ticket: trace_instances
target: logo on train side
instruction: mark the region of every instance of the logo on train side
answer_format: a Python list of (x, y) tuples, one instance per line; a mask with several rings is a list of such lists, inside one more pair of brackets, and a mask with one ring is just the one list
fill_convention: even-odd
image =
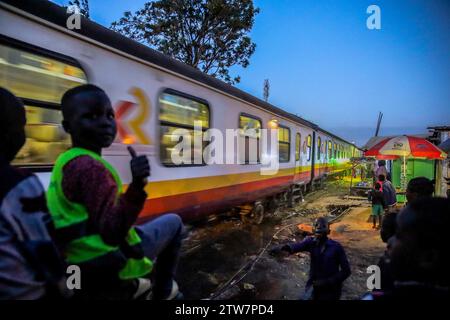
[[(135, 99), (136, 102), (122, 100), (118, 102), (115, 108), (116, 112), (116, 118), (118, 130), (118, 134), (121, 141), (126, 144), (140, 143), (143, 144), (152, 144), (151, 140), (142, 128), (145, 123), (150, 116), (151, 110), (151, 105), (149, 100), (142, 89), (136, 87), (132, 87), (129, 92)], [(125, 120), (126, 116), (133, 111), (135, 109), (135, 115), (130, 119)]]
[(67, 7), (67, 9), (66, 13), (71, 15), (67, 18), (66, 23), (66, 27), (70, 30), (75, 30), (73, 29), (80, 30), (81, 28), (81, 12), (79, 7), (75, 5), (71, 5)]

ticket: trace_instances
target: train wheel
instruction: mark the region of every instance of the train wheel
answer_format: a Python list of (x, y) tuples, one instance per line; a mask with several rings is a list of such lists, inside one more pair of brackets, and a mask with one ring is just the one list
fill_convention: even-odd
[(275, 196), (272, 197), (266, 201), (265, 208), (265, 213), (271, 214), (272, 215), (276, 215), (278, 211), (280, 203), (280, 200)]
[(241, 215), (242, 221), (245, 223), (252, 224), (256, 224), (258, 225), (262, 223), (264, 216), (264, 206), (260, 203), (259, 202), (255, 204), (253, 208), (249, 213)]
[(292, 187), (286, 192), (287, 204), (289, 208), (293, 208), (294, 206), (294, 196), (293, 187)]

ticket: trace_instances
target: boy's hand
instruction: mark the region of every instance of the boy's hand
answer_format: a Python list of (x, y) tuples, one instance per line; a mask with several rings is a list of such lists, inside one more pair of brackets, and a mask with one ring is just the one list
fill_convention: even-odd
[(269, 254), (273, 256), (282, 256), (282, 257), (290, 255), (290, 247), (287, 245), (277, 245), (279, 246), (275, 246), (269, 250)]
[(137, 186), (144, 187), (147, 183), (147, 177), (150, 176), (150, 165), (148, 160), (146, 156), (142, 155), (138, 156), (135, 151), (130, 145), (127, 148), (132, 158), (130, 162), (131, 171), (132, 175), (132, 183)]

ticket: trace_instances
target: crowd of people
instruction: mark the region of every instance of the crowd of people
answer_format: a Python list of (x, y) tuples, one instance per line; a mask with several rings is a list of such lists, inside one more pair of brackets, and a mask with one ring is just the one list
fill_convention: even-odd
[[(443, 246), (445, 233), (443, 226), (447, 225), (450, 213), (450, 200), (443, 198), (433, 197), (434, 189), (433, 181), (425, 177), (414, 177), (408, 183), (405, 194), (406, 198), (406, 205), (402, 208), (397, 207), (395, 189), (389, 179), (390, 175), (385, 166), (385, 160), (380, 160), (376, 171), (378, 179), (369, 195), (372, 205), (373, 228), (380, 229), (380, 236), (387, 248), (378, 263), (381, 271), (381, 287), (365, 297), (371, 299), (412, 298), (419, 297), (423, 299), (432, 298), (442, 298), (448, 296), (449, 276), (442, 271), (447, 265)], [(376, 223), (377, 216), (380, 220), (377, 228)]]
[[(120, 178), (115, 168), (102, 157), (102, 149), (109, 147), (115, 139), (117, 128), (109, 96), (100, 88), (93, 85), (83, 85), (67, 91), (62, 98), (63, 129), (71, 136), (72, 147), (58, 157), (53, 168), (47, 193), (34, 174), (10, 165), (25, 142), (26, 115), (23, 103), (6, 89), (0, 88), (0, 299), (146, 299), (167, 300), (184, 298), (174, 279), (185, 227), (177, 214), (166, 214), (154, 220), (136, 226), (136, 221), (147, 197), (144, 187), (150, 174), (150, 167), (147, 157), (137, 155), (133, 148), (129, 147), (132, 182), (124, 193)], [(387, 244), (385, 255), (380, 260), (379, 265), (382, 272), (382, 287), (364, 298), (377, 299), (393, 299), (407, 297), (439, 298), (448, 295), (449, 284), (446, 235), (450, 210), (449, 199), (433, 198), (433, 185), (426, 177), (410, 180), (406, 195), (409, 204), (402, 210), (397, 211), (395, 191), (386, 172), (381, 169), (371, 199), (373, 206), (372, 212), (374, 229), (381, 225), (381, 237)], [(343, 282), (350, 276), (351, 270), (344, 248), (337, 242), (329, 238), (330, 228), (326, 218), (318, 218), (314, 225), (314, 236), (297, 243), (274, 247), (271, 252), (290, 254), (305, 250), (311, 254), (311, 269), (303, 300), (340, 300)], [(76, 290), (67, 289), (66, 270), (69, 265), (77, 265), (81, 271), (81, 286)]]

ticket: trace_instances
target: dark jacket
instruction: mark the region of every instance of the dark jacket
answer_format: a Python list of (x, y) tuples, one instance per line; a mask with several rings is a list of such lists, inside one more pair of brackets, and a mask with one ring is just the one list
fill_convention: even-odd
[(382, 186), (385, 203), (387, 206), (391, 206), (395, 204), (397, 201), (396, 196), (396, 192), (394, 187), (390, 181), (386, 180), (387, 181), (384, 181)]
[(385, 207), (386, 209), (386, 203), (384, 199), (384, 196), (382, 192), (374, 189), (375, 190), (371, 190), (371, 192), (369, 196), (370, 202), (371, 200), (372, 205), (382, 205), (384, 209)]
[(387, 242), (391, 237), (395, 235), (397, 227), (396, 220), (399, 212), (398, 210), (394, 210), (385, 214), (382, 221), (382, 227), (381, 225), (380, 235), (383, 242), (387, 243)]
[(0, 300), (7, 299), (36, 299), (50, 296), (49, 289), (53, 289), (53, 284), (62, 279), (63, 273), (62, 260), (58, 254), (50, 235), (51, 220), (46, 208), (44, 189), (36, 176), (26, 171), (15, 168), (0, 157), (0, 176), (2, 180), (0, 187)]
[[(319, 300), (337, 300), (340, 298), (343, 281), (350, 276), (351, 272), (349, 263), (343, 247), (336, 241), (329, 239), (326, 240), (325, 244), (325, 248), (322, 252), (322, 246), (318, 246), (318, 242), (314, 237), (309, 237), (301, 242), (288, 245), (292, 254), (293, 253), (304, 251), (310, 252), (311, 257), (311, 261), (309, 277), (306, 287), (314, 286), (314, 299)], [(314, 282), (320, 280), (321, 284), (320, 286), (315, 286)]]

